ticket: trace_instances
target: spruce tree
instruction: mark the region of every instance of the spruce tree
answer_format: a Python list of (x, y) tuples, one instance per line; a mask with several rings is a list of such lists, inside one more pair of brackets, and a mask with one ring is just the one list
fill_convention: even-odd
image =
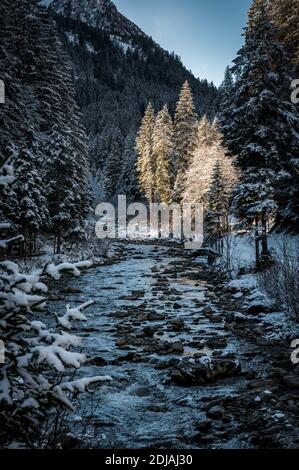
[(116, 196), (120, 175), (122, 171), (123, 161), (123, 154), (121, 134), (119, 129), (115, 129), (114, 134), (112, 138), (111, 145), (108, 157), (104, 169), (105, 186), (107, 197), (111, 199), (114, 196)]
[(137, 155), (135, 149), (136, 131), (133, 127), (126, 138), (124, 145), (123, 158), (123, 169), (119, 181), (119, 194), (126, 195), (128, 201), (132, 201), (133, 202), (138, 200), (139, 194), (138, 178), (137, 169)]
[(281, 41), (292, 56), (293, 63), (298, 73), (299, 69), (299, 31), (298, 27), (299, 17), (299, 9), (298, 0), (254, 0), (249, 12), (249, 28), (254, 28), (257, 24), (260, 13), (263, 8), (266, 11), (270, 19), (275, 25), (279, 26), (279, 30), (277, 30), (277, 38)]
[(136, 149), (138, 156), (137, 167), (138, 171), (140, 188), (149, 203), (156, 201), (156, 190), (155, 181), (156, 165), (153, 150), (153, 135), (155, 123), (155, 116), (151, 101), (148, 105), (137, 136), (136, 143)]
[(292, 56), (294, 65), (297, 72), (296, 76), (293, 77), (298, 79), (299, 67), (299, 30), (298, 26), (299, 22), (299, 7), (298, 0), (272, 0), (269, 4), (268, 9), (271, 20), (277, 25), (280, 26), (279, 37)]
[[(284, 46), (279, 41), (279, 29), (271, 23), (263, 7), (255, 13), (255, 26), (246, 28), (245, 44), (238, 54), (233, 71), (237, 77), (232, 91), (230, 105), (222, 112), (222, 119), (225, 142), (231, 153), (237, 156), (237, 162), (243, 173), (243, 180), (237, 195), (238, 213), (242, 215), (247, 226), (262, 224), (263, 254), (267, 256), (267, 223), (274, 215), (275, 209), (278, 205), (277, 222), (294, 225), (298, 212), (295, 207), (298, 200), (298, 184), (293, 184), (296, 179), (298, 183), (298, 169), (296, 156), (298, 151), (298, 114), (291, 102), (289, 94), (290, 78), (289, 73), (292, 69), (290, 57)], [(288, 201), (288, 208), (285, 207), (285, 199), (284, 192), (288, 186), (289, 190)], [(275, 186), (275, 193), (271, 190)]]
[[(51, 228), (61, 236), (61, 230), (65, 235), (76, 232), (82, 234), (89, 205), (87, 143), (75, 102), (75, 93), (72, 81), (72, 72), (57, 36), (56, 28), (46, 9), (39, 6), (39, 0), (17, 0), (13, 3), (5, 1), (1, 3), (1, 30), (0, 65), (7, 91), (7, 102), (0, 110), (0, 135), (3, 153), (7, 155), (13, 154), (16, 181), (13, 186), (6, 190), (3, 199), (3, 212), (17, 228), (21, 228), (31, 244), (31, 238), (39, 231)], [(29, 176), (26, 183), (25, 169)], [(31, 196), (27, 192), (29, 183)]]
[(196, 138), (195, 140), (192, 154), (196, 153), (197, 150), (206, 145), (207, 146), (211, 145), (214, 141), (214, 136), (213, 136), (211, 123), (206, 115), (204, 115), (202, 119), (199, 122), (197, 126), (196, 133)]
[(156, 182), (157, 198), (159, 202), (169, 204), (171, 197), (171, 187), (170, 164), (174, 149), (173, 128), (172, 120), (168, 110), (168, 106), (166, 104), (157, 116), (153, 136), (153, 151), (156, 163), (156, 172), (155, 176)]
[(217, 121), (214, 121), (212, 125), (204, 115), (198, 126), (196, 145), (195, 145), (191, 164), (188, 169), (186, 175), (186, 188), (183, 195), (183, 200), (187, 203), (202, 203), (206, 209), (208, 205), (208, 193), (212, 183), (213, 171), (218, 160), (221, 164), (224, 182), (226, 190), (224, 195), (227, 201), (236, 183), (238, 176), (235, 167), (234, 159), (226, 154), (226, 150), (222, 144), (223, 137), (219, 129)]
[(222, 83), (219, 88), (219, 103), (218, 107), (220, 112), (229, 104), (230, 96), (233, 86), (234, 82), (232, 73), (231, 68), (227, 66), (225, 72), (224, 79)]
[(227, 226), (228, 207), (226, 197), (226, 189), (223, 176), (220, 159), (217, 159), (213, 172), (210, 186), (207, 197), (208, 200), (207, 205), (207, 211), (205, 217), (205, 232), (213, 242), (220, 241), (225, 230), (226, 230)]
[(185, 176), (192, 159), (192, 155), (196, 138), (196, 130), (198, 117), (195, 110), (193, 97), (189, 83), (186, 81), (183, 85), (180, 94), (176, 109), (174, 125), (176, 154), (176, 178), (173, 196), (175, 201), (181, 202), (184, 189), (185, 189), (186, 183)]

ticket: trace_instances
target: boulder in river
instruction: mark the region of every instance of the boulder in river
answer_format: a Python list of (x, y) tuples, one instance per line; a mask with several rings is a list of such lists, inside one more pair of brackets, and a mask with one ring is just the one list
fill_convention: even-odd
[(213, 407), (207, 411), (207, 417), (213, 419), (218, 419), (222, 418), (225, 412), (224, 408), (220, 406), (215, 406)]
[(185, 325), (183, 320), (181, 319), (175, 319), (171, 321), (171, 324), (172, 330), (177, 331), (181, 331), (184, 327)]
[(267, 313), (270, 311), (269, 306), (262, 302), (263, 303), (254, 302), (256, 303), (254, 303), (248, 307), (247, 312), (250, 315), (257, 315), (261, 313)]
[(171, 378), (176, 384), (187, 386), (197, 385), (207, 383), (212, 383), (220, 379), (232, 377), (239, 374), (241, 369), (238, 359), (227, 358), (224, 354), (221, 356), (209, 358), (206, 356), (198, 358), (185, 358), (176, 364), (176, 365), (171, 371)]
[(213, 314), (213, 310), (211, 306), (208, 305), (206, 306), (202, 309), (202, 312), (205, 316), (209, 316)]

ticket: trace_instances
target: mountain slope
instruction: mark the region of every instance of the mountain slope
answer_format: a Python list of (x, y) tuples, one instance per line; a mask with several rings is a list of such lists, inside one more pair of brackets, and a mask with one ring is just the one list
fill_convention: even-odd
[(51, 8), (57, 13), (80, 21), (94, 28), (106, 30), (115, 34), (122, 36), (133, 36), (137, 35), (144, 36), (144, 33), (132, 22), (119, 13), (115, 5), (109, 0), (54, 0), (52, 3)]
[[(105, 168), (109, 160), (115, 153), (115, 148), (120, 146), (116, 153), (120, 155), (119, 174), (128, 163), (123, 159), (128, 149), (124, 152), (126, 138), (136, 132), (148, 101), (151, 99), (157, 112), (167, 101), (172, 115), (183, 81), (188, 80), (193, 91), (197, 112), (201, 116), (205, 113), (213, 116), (217, 91), (216, 87), (205, 80), (197, 80), (183, 65), (178, 56), (165, 51), (128, 19), (121, 15), (110, 0), (53, 0), (50, 10), (57, 23), (65, 49), (72, 61), (77, 94), (77, 101), (83, 114), (83, 121), (89, 136), (91, 164), (96, 179), (93, 187), (105, 189)], [(137, 198), (119, 180), (117, 191), (124, 191), (132, 199)], [(134, 145), (132, 144), (130, 163), (134, 157)], [(137, 187), (133, 183), (129, 187)], [(103, 197), (99, 193), (96, 198)]]

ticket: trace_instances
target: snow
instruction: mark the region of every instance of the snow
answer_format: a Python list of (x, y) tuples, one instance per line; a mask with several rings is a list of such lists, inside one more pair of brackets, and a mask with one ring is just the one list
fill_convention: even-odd
[(125, 42), (119, 37), (114, 35), (110, 35), (110, 37), (114, 44), (121, 48), (125, 54), (128, 50), (135, 51), (136, 49), (136, 48), (132, 46), (132, 44)]
[(256, 287), (257, 286), (257, 282), (256, 277), (254, 274), (250, 274), (242, 276), (240, 278), (234, 279), (229, 282), (228, 286), (232, 288), (236, 289), (240, 291), (245, 290), (249, 290)]
[(0, 186), (5, 186), (9, 185), (13, 183), (15, 179), (15, 177), (13, 173), (13, 167), (10, 165), (6, 164), (1, 167), (1, 173), (3, 172), (7, 173), (4, 175), (0, 174)]
[(66, 313), (64, 316), (60, 317), (56, 317), (57, 319), (58, 324), (64, 328), (69, 329), (71, 329), (72, 325), (71, 322), (72, 320), (83, 321), (87, 321), (87, 320), (86, 316), (82, 314), (81, 310), (84, 310), (90, 306), (94, 304), (93, 300), (85, 303), (78, 307), (72, 308), (71, 309), (69, 305), (66, 306)]
[[(276, 300), (274, 300), (275, 293), (271, 294), (271, 290), (266, 289), (257, 274), (253, 271), (254, 263), (255, 249), (251, 236), (241, 236), (233, 234), (236, 249), (233, 253), (232, 263), (234, 267), (233, 274), (234, 278), (227, 285), (229, 289), (238, 291), (233, 295), (235, 299), (243, 299), (242, 305), (248, 308), (254, 307), (261, 307), (265, 311), (260, 313), (255, 317), (260, 324), (264, 325), (267, 331), (263, 338), (271, 344), (281, 344), (282, 341), (289, 341), (289, 337), (298, 337), (298, 325), (295, 320), (290, 314), (287, 305), (279, 305), (275, 312)], [(275, 233), (268, 236), (268, 245), (274, 259), (278, 260), (285, 265), (286, 259), (292, 263), (294, 268), (298, 254), (298, 236), (294, 236), (282, 233), (279, 234)], [(251, 273), (238, 276), (238, 266)], [(245, 321), (249, 314), (242, 315)]]
[(77, 369), (84, 363), (86, 359), (84, 355), (79, 353), (68, 351), (61, 347), (53, 345), (47, 346), (38, 346), (32, 349), (33, 356), (37, 358), (35, 359), (38, 364), (46, 363), (49, 367), (53, 368), (59, 372), (65, 372), (66, 367), (71, 367)]
[(53, 345), (61, 347), (67, 349), (71, 347), (78, 347), (82, 344), (82, 339), (68, 333), (64, 333), (56, 335), (55, 336), (55, 340), (53, 344)]
[(46, 266), (45, 270), (47, 274), (51, 277), (56, 280), (60, 280), (61, 276), (62, 276), (62, 272), (66, 271), (70, 272), (75, 276), (79, 276), (80, 274), (80, 268), (84, 269), (85, 268), (89, 268), (93, 265), (92, 261), (82, 261), (75, 263), (71, 263), (65, 262), (60, 264), (56, 266), (54, 264), (50, 264)]
[(45, 301), (45, 298), (40, 296), (33, 295), (29, 295), (15, 288), (10, 298), (11, 301), (17, 305), (22, 307), (29, 307), (34, 305), (35, 304), (40, 303)]
[(22, 408), (33, 408), (38, 409), (39, 407), (39, 403), (32, 397), (25, 400), (22, 405)]
[(83, 392), (91, 385), (102, 382), (112, 381), (112, 377), (108, 376), (93, 376), (95, 377), (79, 379), (75, 381), (63, 383), (61, 386), (62, 389), (68, 391), (72, 393), (78, 392)]
[(71, 44), (75, 45), (79, 43), (79, 40), (78, 35), (71, 32), (66, 32), (65, 34), (68, 40)]
[(91, 53), (95, 53), (95, 49), (93, 45), (87, 42), (85, 44), (86, 49)]
[(6, 249), (8, 245), (9, 245), (14, 242), (19, 241), (23, 241), (23, 239), (24, 239), (22, 235), (18, 235), (20, 236), (13, 237), (9, 239), (1, 239), (0, 242), (0, 249)]
[(238, 292), (232, 296), (236, 299), (239, 299), (243, 297), (243, 293), (241, 292)]

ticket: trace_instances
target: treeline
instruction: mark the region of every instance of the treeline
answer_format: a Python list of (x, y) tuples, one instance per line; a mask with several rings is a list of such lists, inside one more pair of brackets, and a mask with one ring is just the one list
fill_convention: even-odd
[(218, 235), (227, 228), (232, 190), (237, 181), (238, 173), (235, 167), (234, 159), (227, 156), (222, 143), (222, 136), (216, 119), (211, 123), (206, 115), (201, 120), (195, 111), (193, 96), (189, 85), (186, 81), (182, 88), (177, 104), (173, 120), (166, 104), (156, 115), (151, 102), (147, 108), (136, 141), (136, 148), (138, 155), (137, 165), (140, 188), (149, 203), (157, 202), (167, 204), (174, 203), (203, 203), (206, 213), (206, 225), (209, 236)]
[(265, 0), (254, 0), (250, 10), (248, 24), (245, 30), (245, 43), (234, 61), (233, 67), (227, 69), (224, 82), (221, 87), (220, 112), (220, 120), (225, 139), (225, 144), (232, 155), (236, 155), (236, 161), (241, 173), (241, 181), (234, 193), (232, 210), (240, 219), (244, 228), (251, 230), (256, 228), (257, 258), (268, 258), (267, 234), (271, 228), (286, 229), (293, 232), (298, 231), (299, 211), (299, 121), (298, 108), (291, 102), (291, 82), (298, 77), (299, 37), (298, 23), (299, 19), (298, 1), (294, 0), (273, 0), (269, 2)]
[(62, 238), (74, 239), (84, 236), (85, 223), (90, 201), (88, 182), (89, 175), (86, 137), (80, 119), (80, 115), (75, 100), (72, 71), (56, 32), (56, 28), (46, 9), (40, 6), (38, 0), (2, 0), (0, 7), (0, 77), (5, 84), (5, 104), (0, 104), (0, 163), (5, 172), (14, 170), (14, 181), (12, 185), (1, 187), (0, 220), (10, 222), (9, 237), (19, 232), (24, 238), (19, 247), (21, 254), (34, 252), (37, 235), (44, 231), (55, 234), (56, 248), (59, 252)]

